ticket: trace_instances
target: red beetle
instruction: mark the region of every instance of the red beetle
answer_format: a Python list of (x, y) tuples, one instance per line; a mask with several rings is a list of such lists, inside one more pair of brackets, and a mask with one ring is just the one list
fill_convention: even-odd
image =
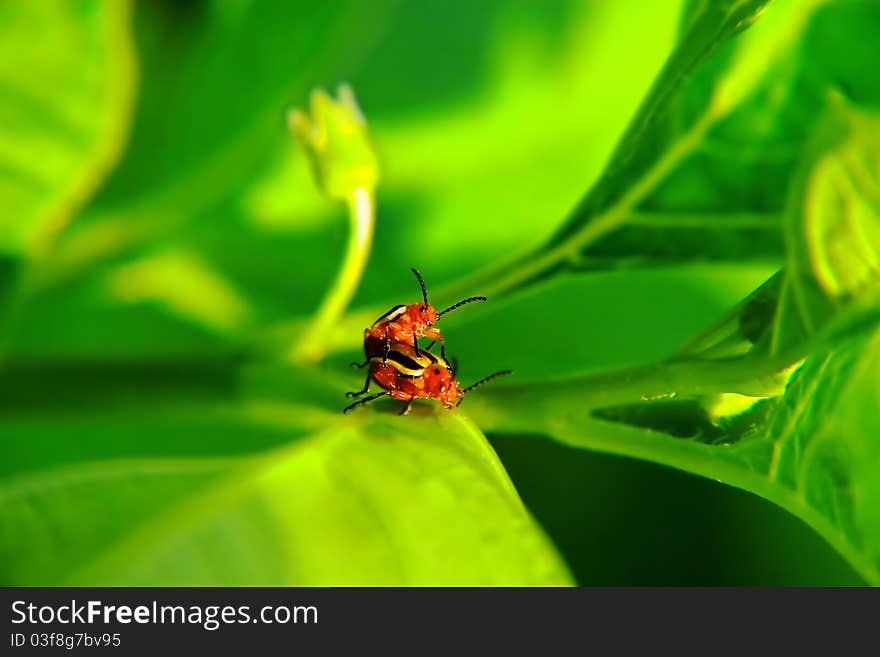
[(426, 337), (441, 344), (441, 356), (444, 349), (444, 339), (440, 331), (433, 326), (441, 316), (466, 304), (477, 301), (487, 301), (487, 296), (475, 296), (464, 299), (439, 312), (429, 304), (424, 280), (416, 268), (411, 269), (419, 282), (423, 298), (422, 302), (405, 305), (396, 305), (377, 319), (373, 324), (364, 331), (364, 348), (367, 361), (362, 364), (354, 364), (360, 367), (365, 367), (373, 356), (380, 355), (385, 362), (393, 345), (400, 343), (411, 345), (416, 355), (421, 353), (418, 343), (419, 338)]
[(455, 369), (444, 357), (435, 355), (424, 349), (417, 352), (407, 344), (398, 344), (386, 355), (380, 354), (372, 356), (368, 362), (370, 368), (363, 390), (346, 393), (348, 397), (358, 397), (367, 393), (373, 380), (381, 387), (383, 391), (358, 400), (343, 409), (346, 413), (355, 407), (387, 395), (407, 403), (400, 412), (403, 416), (409, 412), (413, 399), (438, 399), (448, 409), (460, 404), (464, 395), (478, 386), (497, 377), (510, 374), (511, 370), (497, 372), (480, 380), (472, 385), (462, 389), (455, 377)]

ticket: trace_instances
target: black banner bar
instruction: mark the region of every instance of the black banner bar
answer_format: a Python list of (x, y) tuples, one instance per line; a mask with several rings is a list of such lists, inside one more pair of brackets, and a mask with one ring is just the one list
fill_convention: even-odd
[(216, 650), (265, 654), (333, 654), (342, 650), (364, 650), (408, 654), (445, 650), (468, 654), (476, 650), (535, 650), (542, 654), (577, 651), (609, 654), (691, 648), (697, 651), (737, 648), (762, 653), (774, 645), (788, 653), (797, 647), (838, 651), (865, 641), (875, 644), (877, 621), (880, 616), (880, 589), (759, 589), (327, 588), (3, 588), (2, 599), (4, 636), (0, 637), (0, 655), (50, 651), (59, 654), (76, 651), (122, 655)]

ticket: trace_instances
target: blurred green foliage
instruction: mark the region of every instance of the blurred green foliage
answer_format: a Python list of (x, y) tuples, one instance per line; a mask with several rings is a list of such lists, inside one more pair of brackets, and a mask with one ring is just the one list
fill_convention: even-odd
[[(880, 259), (880, 77), (865, 63), (880, 60), (880, 7), (870, 0), (499, 2), (253, 2), (29, 3), (0, 4), (0, 581), (7, 584), (838, 584), (880, 583), (880, 347), (877, 336)], [(333, 353), (315, 366), (283, 358), (327, 292), (346, 246), (345, 209), (322, 197), (310, 176), (308, 158), (287, 133), (284, 116), (316, 87), (352, 84), (381, 159), (374, 246), (350, 313), (326, 339)], [(363, 327), (391, 304), (417, 298), (408, 267), (421, 269), (435, 304), (486, 292), (491, 300), (443, 319), (444, 330), (465, 384), (499, 368), (517, 370), (509, 384), (479, 390), (452, 414), (426, 404), (400, 419), (384, 400), (343, 418), (344, 393), (362, 381), (346, 364), (357, 356)], [(708, 477), (765, 497), (807, 523), (749, 495), (656, 464)]]

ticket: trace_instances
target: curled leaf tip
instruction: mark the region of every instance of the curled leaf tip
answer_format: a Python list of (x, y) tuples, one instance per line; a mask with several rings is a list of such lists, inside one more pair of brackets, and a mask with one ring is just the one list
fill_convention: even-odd
[(309, 113), (295, 107), (287, 113), (287, 122), (289, 130), (306, 148), (312, 161), (314, 173), (318, 184), (327, 195), (340, 200), (351, 199), (357, 188), (373, 190), (378, 180), (378, 163), (369, 136), (365, 119), (356, 101), (352, 88), (345, 83), (338, 87), (336, 99), (332, 97), (319, 87), (311, 92)]

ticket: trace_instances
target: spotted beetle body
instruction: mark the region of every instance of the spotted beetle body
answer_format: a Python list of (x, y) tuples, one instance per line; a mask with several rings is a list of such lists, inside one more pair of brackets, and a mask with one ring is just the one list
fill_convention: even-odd
[(386, 390), (387, 394), (399, 400), (409, 402), (414, 399), (436, 399), (442, 402), (445, 407), (452, 408), (457, 402), (461, 394), (459, 385), (454, 375), (453, 369), (445, 359), (423, 350), (417, 355), (413, 350), (401, 345), (398, 349), (391, 352), (385, 362), (378, 356), (371, 359), (370, 375), (373, 381)]
[(468, 303), (476, 301), (485, 301), (486, 297), (481, 296), (469, 297), (439, 312), (429, 303), (424, 280), (415, 268), (411, 269), (419, 282), (423, 298), (421, 303), (395, 305), (382, 315), (369, 327), (364, 330), (364, 349), (367, 362), (360, 366), (365, 366), (373, 356), (381, 355), (385, 361), (394, 344), (409, 344), (418, 355), (421, 351), (418, 340), (424, 337), (441, 344), (441, 354), (444, 347), (444, 336), (434, 325), (442, 315)]
[(495, 377), (510, 374), (509, 369), (489, 376), (463, 390), (455, 377), (455, 368), (444, 357), (433, 354), (426, 350), (417, 352), (407, 344), (399, 344), (386, 355), (377, 355), (370, 358), (368, 375), (363, 390), (346, 394), (351, 397), (358, 397), (367, 393), (372, 381), (385, 390), (361, 399), (344, 408), (344, 413), (357, 406), (386, 395), (405, 402), (401, 414), (408, 413), (414, 399), (438, 399), (447, 409), (457, 406), (468, 391)]
[[(434, 325), (443, 315), (463, 305), (476, 301), (485, 301), (487, 297), (479, 296), (466, 298), (439, 312), (429, 304), (424, 280), (416, 269), (411, 269), (419, 283), (422, 293), (422, 303), (395, 305), (382, 315), (369, 327), (364, 330), (365, 363), (351, 363), (358, 367), (369, 367), (363, 390), (346, 393), (346, 397), (361, 397), (345, 408), (344, 412), (383, 396), (388, 396), (406, 402), (400, 414), (407, 414), (414, 399), (437, 399), (448, 409), (457, 406), (468, 391), (496, 377), (511, 373), (507, 370), (486, 377), (463, 390), (455, 377), (455, 367), (445, 358), (445, 342), (441, 333)], [(374, 381), (384, 391), (364, 397)], [(419, 348), (419, 338), (431, 338), (430, 346)], [(429, 351), (438, 341), (441, 345), (439, 357)]]

